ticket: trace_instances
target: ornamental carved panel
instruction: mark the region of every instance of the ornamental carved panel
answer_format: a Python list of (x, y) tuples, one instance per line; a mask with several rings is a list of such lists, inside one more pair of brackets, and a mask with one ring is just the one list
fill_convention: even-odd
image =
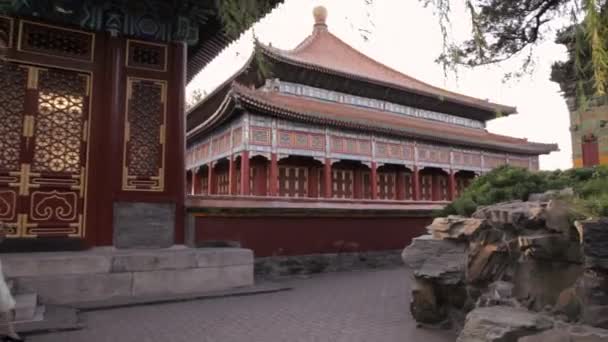
[(423, 162), (441, 164), (450, 164), (450, 151), (447, 149), (438, 147), (426, 146), (418, 146), (418, 161)]
[(515, 166), (524, 168), (528, 169), (530, 165), (529, 164), (529, 158), (525, 157), (520, 157), (510, 156), (509, 159), (509, 164)]
[(453, 151), (453, 163), (455, 166), (477, 168), (481, 168), (481, 156), (479, 153), (467, 152), (457, 151)]
[(250, 141), (252, 144), (270, 146), (272, 143), (271, 128), (265, 127), (254, 126), (250, 126)]
[(23, 121), (28, 71), (27, 69), (13, 64), (0, 63), (0, 104), (0, 170), (7, 171), (16, 171), (20, 169), (20, 155), (23, 126)]
[(405, 154), (404, 149), (402, 145), (389, 143), (380, 142), (376, 142), (376, 156), (380, 158), (387, 158), (405, 160)]
[(233, 130), (233, 145), (234, 147), (239, 146), (242, 144), (243, 138), (243, 129), (242, 127), (238, 127)]
[(231, 141), (230, 132), (226, 132), (212, 139), (212, 148), (213, 156), (216, 156), (230, 151), (230, 145)]
[(157, 44), (133, 40), (127, 40), (127, 67), (144, 69), (148, 69), (156, 71), (166, 71), (167, 63), (167, 46), (163, 44)]
[(26, 21), (20, 21), (19, 42), (18, 49), (21, 51), (63, 58), (72, 59), (83, 61), (92, 61), (94, 52), (94, 35), (85, 31), (73, 30), (60, 27)]
[(37, 172), (64, 173), (80, 173), (83, 158), (83, 136), (87, 119), (85, 115), (85, 100), (88, 96), (88, 78), (75, 73), (49, 70), (40, 70), (38, 76), (38, 110), (34, 127), (34, 151), (32, 167), (32, 171)]
[(492, 169), (505, 164), (507, 163), (506, 157), (501, 155), (484, 155), (484, 167), (487, 169)]
[(165, 159), (166, 92), (167, 86), (165, 81), (134, 78), (129, 78), (127, 82), (127, 112), (125, 118), (125, 137), (123, 183), (123, 190), (130, 191), (164, 191)]
[(303, 131), (282, 130), (278, 130), (277, 134), (278, 136), (278, 146), (280, 147), (293, 149), (306, 150), (321, 151), (325, 150), (325, 136), (321, 134), (311, 133)]
[(0, 16), (0, 54), (3, 49), (12, 48), (13, 27), (14, 23), (13, 19), (5, 16)]
[(371, 155), (371, 142), (366, 140), (357, 139), (345, 137), (337, 136), (330, 136), (330, 146), (331, 152), (336, 153), (344, 154), (361, 155)]
[(29, 199), (28, 208), (21, 222), (22, 228), (21, 235), (25, 237), (65, 235), (75, 237), (84, 237), (84, 215), (86, 186), (87, 148), (89, 109), (90, 75), (66, 70), (30, 68), (29, 86), (37, 90), (35, 115), (30, 120), (26, 120), (26, 147), (32, 163), (23, 165), (22, 170), (24, 177), (22, 195)]
[(26, 91), (28, 76), (28, 70), (17, 65), (0, 62), (0, 180), (0, 220), (8, 225), (8, 235), (16, 235), (18, 231), (18, 198), (20, 190), (21, 178), (20, 168), (23, 159), (22, 142), (22, 135), (24, 123), (24, 109), (26, 97)]

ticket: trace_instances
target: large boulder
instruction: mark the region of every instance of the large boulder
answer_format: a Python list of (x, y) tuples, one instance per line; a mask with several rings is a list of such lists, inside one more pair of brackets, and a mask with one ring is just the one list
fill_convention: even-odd
[(567, 188), (560, 190), (549, 190), (544, 193), (538, 193), (530, 194), (527, 201), (534, 202), (547, 202), (554, 199), (558, 199), (564, 197), (569, 197), (574, 196), (574, 192), (573, 188)]
[(404, 263), (407, 267), (413, 270), (419, 270), (428, 259), (434, 257), (441, 257), (442, 255), (465, 254), (466, 244), (448, 240), (442, 240), (433, 238), (431, 235), (424, 235), (413, 239), (412, 240), (411, 244), (404, 249), (401, 256)]
[(403, 261), (413, 272), (412, 300), (410, 304), (410, 310), (416, 321), (428, 324), (434, 324), (445, 321), (452, 307), (462, 308), (466, 299), (466, 291), (464, 285), (465, 252), (466, 244), (450, 240), (444, 240), (434, 239), (431, 235), (414, 238), (411, 245), (405, 248), (402, 254)]
[(500, 203), (479, 208), (472, 216), (473, 218), (484, 219), (493, 227), (503, 230), (511, 230), (518, 231), (526, 229), (537, 229), (545, 227), (545, 218), (547, 202), (525, 202), (519, 201), (513, 201)]
[(490, 307), (479, 308), (472, 311), (467, 315), (465, 325), (456, 342), (517, 342), (519, 338), (535, 334), (553, 328), (554, 324), (552, 319), (545, 315), (528, 311), (524, 309), (506, 306), (494, 306)]
[(585, 259), (585, 264), (586, 268), (600, 271), (608, 273), (608, 218), (602, 218), (600, 219), (581, 222), (582, 226), (583, 242), (583, 247)]
[(518, 342), (608, 342), (608, 330), (600, 329), (582, 325), (573, 325), (557, 324), (555, 328), (543, 332), (538, 334), (520, 338)]
[(460, 216), (450, 215), (451, 216), (436, 218), (427, 228), (428, 232), (435, 238), (440, 239), (466, 240), (470, 237), (477, 231), (484, 228), (486, 224), (485, 220), (474, 218), (468, 218)]

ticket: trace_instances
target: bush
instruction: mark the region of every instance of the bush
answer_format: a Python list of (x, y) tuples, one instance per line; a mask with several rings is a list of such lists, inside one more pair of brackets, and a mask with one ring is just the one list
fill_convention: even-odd
[(439, 212), (437, 216), (456, 215), (470, 216), (478, 207), (513, 200), (527, 200), (531, 193), (541, 193), (551, 190), (559, 190), (569, 187), (574, 188), (575, 198), (571, 199), (578, 211), (585, 216), (608, 216), (608, 167), (600, 166), (593, 168), (572, 169), (566, 170), (532, 172), (522, 168), (510, 166), (501, 166), (484, 175), (479, 177), (463, 192), (459, 198)]

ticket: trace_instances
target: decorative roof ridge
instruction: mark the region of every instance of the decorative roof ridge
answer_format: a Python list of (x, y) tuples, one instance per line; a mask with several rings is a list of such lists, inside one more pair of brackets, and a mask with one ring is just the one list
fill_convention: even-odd
[[(357, 129), (368, 129), (371, 126), (358, 122), (334, 119), (330, 117), (317, 113), (301, 113), (285, 107), (279, 104), (271, 103), (270, 99), (260, 98), (260, 90), (253, 89), (249, 89), (245, 86), (238, 83), (239, 82), (233, 82), (231, 94), (236, 97), (245, 102), (260, 106), (268, 110), (275, 110), (283, 112), (292, 117), (304, 120), (313, 118), (319, 124), (327, 123), (337, 126), (347, 125)], [(475, 131), (482, 131), (491, 137), (512, 139), (512, 142), (495, 142), (494, 144), (480, 143), (496, 149), (498, 145), (523, 153), (548, 153), (559, 150), (557, 144), (551, 144), (531, 142), (524, 138), (516, 138), (493, 133), (486, 130), (475, 129)], [(467, 140), (459, 137), (451, 137), (445, 135), (439, 138), (439, 140), (450, 141), (456, 141), (461, 144), (466, 143), (471, 143), (471, 140)], [(376, 126), (376, 128), (390, 134), (401, 133), (402, 135), (404, 131), (388, 127)], [(430, 135), (426, 134), (421, 134), (429, 139)], [(367, 111), (374, 112), (373, 110), (363, 109)], [(314, 99), (307, 99), (309, 101), (314, 101)], [(319, 100), (315, 101), (324, 102)]]
[[(258, 42), (255, 48), (260, 48), (265, 54), (276, 59), (299, 66), (344, 77), (355, 79), (399, 89), (417, 94), (481, 109), (490, 112), (499, 113), (505, 115), (516, 113), (516, 107), (508, 106), (445, 89), (420, 80), (393, 68), (363, 53), (329, 31), (326, 24), (327, 11), (323, 6), (314, 7), (313, 14), (315, 21), (312, 33), (299, 43), (295, 48), (288, 50), (278, 48)], [(320, 44), (333, 44), (341, 47), (342, 51), (347, 51), (363, 61), (388, 77), (374, 76), (374, 71), (370, 74), (349, 72), (350, 69), (337, 68), (333, 65), (318, 64), (320, 60), (311, 59), (310, 56), (315, 56), (315, 51), (305, 51), (318, 40)], [(325, 39), (324, 43), (319, 40)]]
[(202, 99), (189, 109), (186, 112), (186, 117), (188, 116), (198, 108), (206, 103), (210, 99), (215, 95), (228, 86), (235, 82), (236, 78), (245, 72), (250, 66), (254, 58), (255, 54), (253, 51), (252, 53), (243, 66), (236, 71), (229, 77), (225, 81), (221, 83), (217, 86), (208, 94)]
[[(292, 55), (292, 50), (287, 50), (281, 49), (258, 42), (257, 47), (261, 48), (262, 53), (272, 58), (294, 65), (306, 68), (353, 79), (358, 79), (364, 81), (402, 90), (417, 94), (444, 100), (445, 96), (438, 94), (410, 87), (383, 80), (355, 74), (299, 60)], [(517, 108), (512, 106), (504, 105), (447, 90), (442, 88), (431, 85), (391, 68), (377, 61), (344, 43), (350, 48), (358, 54), (387, 69), (420, 83), (439, 91), (447, 92), (452, 96), (448, 100), (452, 102), (480, 108), (487, 111), (495, 111), (499, 110), (503, 115), (513, 114), (517, 112)], [(341, 41), (339, 38), (327, 31), (327, 33)], [(309, 45), (314, 41), (312, 39), (305, 45)], [(455, 98), (460, 96), (467, 100)], [(299, 51), (305, 47), (303, 45)], [(319, 35), (311, 36), (311, 38)]]

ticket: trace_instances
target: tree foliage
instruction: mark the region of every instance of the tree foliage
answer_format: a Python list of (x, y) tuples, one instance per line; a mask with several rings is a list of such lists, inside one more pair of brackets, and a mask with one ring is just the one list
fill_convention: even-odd
[[(470, 15), (472, 31), (469, 38), (463, 42), (447, 42), (442, 55), (438, 58), (439, 62), (452, 67), (456, 65), (477, 66), (504, 61), (515, 56), (523, 56), (522, 72), (526, 72), (532, 63), (534, 47), (545, 40), (553, 29), (560, 28), (563, 35), (570, 35), (569, 48), (571, 59), (568, 63), (558, 65), (557, 78), (563, 75), (564, 85), (568, 90), (574, 89), (574, 94), (601, 96), (605, 95), (608, 82), (608, 0), (465, 0), (466, 6)], [(435, 6), (440, 14), (439, 20), (443, 33), (449, 24), (451, 0), (421, 0), (424, 4)]]
[(463, 193), (459, 198), (447, 206), (439, 215), (443, 216), (454, 214), (469, 216), (480, 206), (488, 205), (511, 200), (527, 200), (531, 193), (541, 193), (551, 190), (559, 190), (569, 187), (573, 188), (575, 196), (568, 199), (582, 216), (608, 216), (608, 167), (601, 167), (550, 171), (532, 172), (522, 168), (507, 166), (502, 166), (476, 179)]

